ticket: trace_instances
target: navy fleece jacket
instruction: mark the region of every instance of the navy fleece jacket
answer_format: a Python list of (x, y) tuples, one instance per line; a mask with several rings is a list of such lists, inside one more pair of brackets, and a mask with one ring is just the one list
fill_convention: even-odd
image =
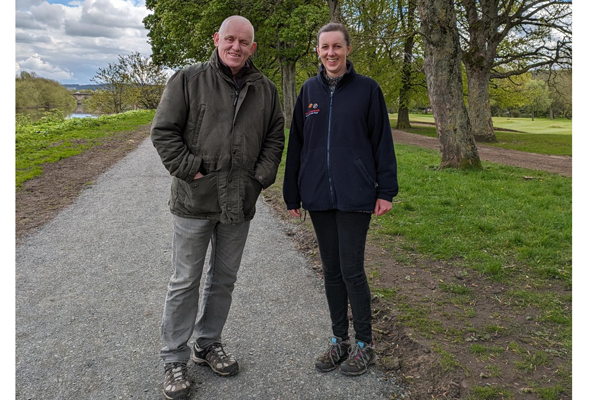
[(283, 190), (284, 199), (289, 210), (301, 208), (311, 211), (338, 210), (350, 212), (364, 211), (373, 212), (377, 198), (391, 201), (398, 192), (397, 167), (391, 131), (383, 94), (377, 82), (354, 71), (352, 63), (348, 62), (348, 69), (332, 94), (330, 88), (321, 76), (322, 64), (318, 76), (311, 78), (304, 83), (297, 99), (290, 130)]

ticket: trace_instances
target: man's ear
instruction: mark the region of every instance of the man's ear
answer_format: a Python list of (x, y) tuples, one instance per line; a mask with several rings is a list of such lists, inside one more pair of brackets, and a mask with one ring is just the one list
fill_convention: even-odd
[(215, 47), (218, 47), (219, 37), (219, 33), (217, 32), (215, 32), (213, 36), (213, 39)]

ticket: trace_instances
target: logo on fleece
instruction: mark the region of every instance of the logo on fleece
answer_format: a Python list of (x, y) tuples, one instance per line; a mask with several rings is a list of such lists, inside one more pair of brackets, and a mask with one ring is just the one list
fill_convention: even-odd
[(314, 114), (318, 114), (320, 111), (320, 110), (317, 103), (310, 103), (308, 107), (308, 112), (305, 113), (306, 118), (307, 117)]

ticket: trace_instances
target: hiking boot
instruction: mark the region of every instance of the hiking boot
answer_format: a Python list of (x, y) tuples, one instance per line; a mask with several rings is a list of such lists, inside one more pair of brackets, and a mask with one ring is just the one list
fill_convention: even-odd
[(369, 366), (375, 364), (376, 355), (371, 343), (370, 346), (359, 340), (353, 348), (347, 360), (340, 365), (340, 369), (343, 374), (353, 376), (362, 374), (366, 372)]
[(343, 340), (340, 337), (332, 337), (327, 351), (318, 357), (315, 364), (316, 369), (320, 372), (328, 372), (336, 369), (338, 365), (348, 357), (349, 352), (351, 345), (349, 339)]
[(200, 365), (206, 364), (211, 367), (214, 372), (222, 376), (230, 376), (236, 374), (240, 368), (233, 356), (226, 354), (221, 343), (215, 342), (206, 348), (202, 348), (195, 342), (192, 355), (192, 360), (196, 363)]
[(190, 395), (191, 383), (187, 371), (187, 363), (183, 362), (174, 362), (172, 363), (166, 363), (164, 367), (165, 369), (165, 377), (163, 389), (164, 397), (169, 400), (180, 400), (185, 399)]

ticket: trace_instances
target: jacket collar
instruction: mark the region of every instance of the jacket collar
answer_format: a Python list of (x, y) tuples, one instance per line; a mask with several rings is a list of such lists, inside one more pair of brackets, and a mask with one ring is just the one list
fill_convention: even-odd
[[(232, 82), (235, 82), (231, 73), (231, 71), (229, 68), (229, 73), (224, 72), (224, 69), (220, 66), (228, 67), (222, 63), (218, 55), (217, 47), (215, 48), (210, 58), (209, 63), (213, 69), (223, 76), (223, 77)], [(246, 62), (244, 67), (246, 69), (244, 73), (244, 81), (248, 82), (257, 80), (262, 77), (262, 73), (260, 72), (249, 58)]]
[[(356, 73), (353, 67), (353, 63), (349, 60), (346, 60), (346, 64), (347, 70), (342, 77), (342, 78), (336, 87), (338, 88), (344, 85), (349, 82), (355, 77)], [(327, 87), (328, 83), (323, 76), (326, 72), (325, 73), (325, 68), (322, 63), (319, 68), (319, 72), (317, 78), (323, 85)]]

